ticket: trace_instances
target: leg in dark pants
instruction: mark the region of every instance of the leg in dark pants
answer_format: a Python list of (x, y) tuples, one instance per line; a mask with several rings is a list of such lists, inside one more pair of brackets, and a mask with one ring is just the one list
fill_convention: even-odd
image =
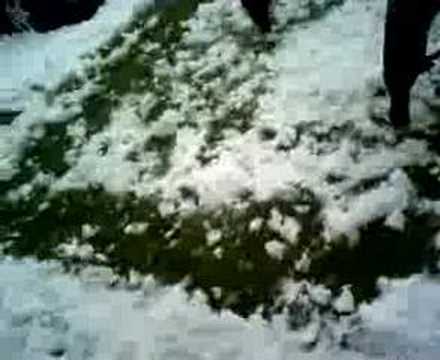
[(390, 97), (390, 106), (389, 117), (394, 127), (398, 128), (402, 128), (407, 127), (410, 123), (410, 87), (404, 87), (400, 89), (389, 89)]
[(390, 96), (391, 106), (389, 114), (390, 120), (395, 127), (407, 126), (410, 122), (409, 107), (411, 89), (419, 75), (423, 72), (429, 70), (430, 62), (426, 54), (428, 35), (432, 20), (440, 8), (440, 2), (436, 0), (415, 1), (411, 0), (388, 0), (388, 5), (385, 26), (385, 35), (383, 53), (384, 79)]
[(271, 0), (241, 0), (243, 6), (247, 11), (249, 15), (252, 19), (254, 23), (258, 26), (261, 32), (266, 33), (270, 32), (271, 30), (270, 10)]

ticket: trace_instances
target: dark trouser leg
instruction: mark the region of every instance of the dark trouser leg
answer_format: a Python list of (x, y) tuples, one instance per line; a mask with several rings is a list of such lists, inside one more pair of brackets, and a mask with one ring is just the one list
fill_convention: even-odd
[(410, 88), (403, 87), (403, 89), (398, 89), (390, 90), (390, 105), (389, 116), (390, 120), (394, 127), (401, 128), (410, 125), (410, 110), (409, 112), (410, 104)]
[(254, 23), (258, 26), (261, 32), (266, 33), (271, 31), (270, 8), (271, 0), (241, 0), (243, 6), (247, 11), (249, 15), (252, 19)]

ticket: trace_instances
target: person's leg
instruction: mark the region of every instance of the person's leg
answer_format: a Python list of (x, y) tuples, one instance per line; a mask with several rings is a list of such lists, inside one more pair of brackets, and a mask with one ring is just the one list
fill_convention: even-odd
[(252, 19), (254, 23), (258, 26), (261, 32), (266, 33), (270, 32), (271, 30), (270, 10), (271, 0), (241, 0), (243, 6), (247, 11), (249, 15)]
[(426, 49), (427, 39), (431, 16), (431, 11), (427, 5), (429, 1), (421, 2), (414, 2), (403, 0), (388, 0), (388, 5), (385, 26), (385, 32), (383, 52), (383, 60), (384, 78), (390, 98), (389, 120), (396, 127), (404, 127), (409, 125), (410, 121), (410, 91), (418, 76), (422, 72), (428, 70), (430, 64), (426, 56)]
[(410, 87), (403, 87), (398, 88), (389, 90), (390, 102), (389, 119), (392, 124), (395, 128), (404, 128), (410, 125)]

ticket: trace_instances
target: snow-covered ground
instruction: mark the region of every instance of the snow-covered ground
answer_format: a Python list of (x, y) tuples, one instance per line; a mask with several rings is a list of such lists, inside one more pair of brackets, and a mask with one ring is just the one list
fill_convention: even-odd
[[(112, 0), (91, 21), (46, 35), (28, 34), (5, 39), (0, 43), (0, 78), (3, 89), (22, 88), (28, 80), (55, 89), (61, 78), (71, 76), (81, 84), (58, 94), (34, 92), (25, 110), (11, 125), (0, 127), (0, 181), (8, 190), (4, 198), (13, 206), (21, 202), (37, 203), (35, 217), (54, 206), (51, 201), (64, 191), (102, 189), (108, 194), (130, 194), (140, 199), (153, 199), (163, 219), (197, 210), (202, 212), (224, 206), (245, 209), (255, 203), (280, 199), (299, 199), (289, 214), (275, 204), (266, 217), (249, 219), (249, 233), (256, 233), (268, 227), (274, 236), (263, 248), (279, 262), (302, 238), (300, 260), (294, 264), (295, 270), (307, 273), (315, 245), (304, 244), (302, 220), (313, 205), (300, 198), (305, 189), (320, 206), (317, 217), (322, 223), (322, 237), (330, 243), (344, 233), (356, 245), (361, 227), (381, 218), (388, 227), (404, 233), (408, 213), (422, 209), (438, 214), (438, 203), (422, 202), (406, 169), (429, 166), (432, 177), (438, 176), (440, 162), (424, 140), (407, 139), (398, 143), (393, 130), (373, 123), (368, 114), (374, 104), (371, 95), (380, 77), (380, 54), (385, 2), (381, 0), (346, 0), (343, 5), (330, 9), (331, 0), (301, 1), (279, 0), (274, 12), (279, 20), (274, 51), (269, 51), (236, 1), (222, 0), (203, 4), (186, 24), (182, 38), (174, 45), (161, 42), (172, 29), (158, 29), (156, 16), (123, 37), (123, 41), (104, 56), (96, 54), (79, 63), (78, 56), (97, 47), (133, 17), (132, 7), (149, 3), (141, 0), (127, 2)], [(60, 274), (58, 266), (5, 260), (0, 264), (0, 350), (12, 359), (42, 360), (57, 357), (64, 360), (103, 359), (303, 359), (432, 359), (440, 352), (439, 325), (440, 308), (435, 300), (440, 289), (434, 280), (415, 276), (402, 282), (392, 282), (377, 301), (359, 308), (360, 325), (345, 329), (346, 323), (317, 317), (305, 331), (291, 331), (286, 328), (287, 315), (278, 315), (270, 326), (256, 315), (247, 321), (227, 311), (215, 314), (198, 298), (189, 300), (181, 285), (162, 287), (147, 283), (144, 293), (105, 290), (100, 280), (81, 280)], [(63, 239), (72, 253), (103, 229), (90, 218), (73, 237)], [(226, 233), (203, 222), (207, 245), (221, 258), (224, 236), (233, 233), (226, 221)], [(122, 232), (117, 235), (140, 235), (150, 229), (144, 218), (130, 224), (128, 215), (120, 217)], [(100, 128), (95, 124), (100, 113), (86, 101), (108, 99), (109, 114)], [(122, 77), (133, 76), (129, 86), (115, 90), (123, 80), (112, 78), (123, 60), (134, 59)], [(304, 344), (321, 330), (327, 336), (312, 352), (304, 351)], [(59, 171), (45, 152), (48, 144), (56, 144), (49, 151), (66, 169)], [(175, 228), (152, 235), (172, 238), (180, 224), (177, 220)], [(414, 118), (425, 118), (427, 112), (418, 101)], [(152, 69), (144, 79), (133, 75), (143, 67)], [(45, 218), (35, 226), (61, 226)], [(35, 66), (27, 67), (27, 60), (35, 51)], [(29, 150), (42, 144), (41, 148), (28, 159)], [(20, 232), (6, 235), (20, 242)], [(48, 46), (57, 50), (46, 60)], [(352, 307), (341, 300), (334, 307)], [(49, 126), (63, 129), (53, 135)], [(34, 221), (27, 215), (19, 221)], [(342, 340), (349, 349), (339, 349)], [(312, 21), (317, 12), (325, 15)], [(427, 80), (418, 91), (426, 90)], [(63, 206), (54, 212), (67, 212)]]
[(98, 46), (109, 40), (112, 36), (123, 28), (133, 17), (137, 13), (147, 6), (152, 4), (154, 0), (107, 0), (92, 19), (72, 26), (67, 26), (61, 29), (47, 33), (23, 33), (0, 37), (0, 110), (17, 109), (23, 109), (28, 96), (28, 86), (37, 85), (50, 88), (53, 81), (59, 82), (61, 76), (66, 76), (70, 71), (74, 72), (78, 69), (81, 56), (94, 51)]
[[(277, 316), (269, 325), (258, 314), (246, 320), (229, 312), (213, 313), (200, 296), (189, 298), (181, 286), (159, 287), (151, 279), (146, 281), (140, 290), (129, 292), (104, 287), (108, 273), (103, 270), (90, 271), (80, 279), (59, 273), (60, 269), (54, 264), (38, 264), (30, 260), (17, 262), (6, 259), (0, 262), (0, 349), (3, 358), (10, 360), (47, 360), (52, 359), (75, 360), (215, 359), (246, 360), (316, 359), (323, 360), (344, 359), (351, 360), (384, 359), (431, 360), (436, 359), (440, 351), (439, 301), (440, 283), (416, 275), (407, 281), (387, 282), (382, 296), (373, 303), (361, 307), (356, 327), (346, 328), (341, 324), (323, 328), (323, 319), (316, 318), (306, 330), (292, 331), (287, 328), (286, 314)], [(304, 343), (317, 328), (328, 334), (327, 338), (313, 351), (304, 351)], [(340, 348), (334, 341), (342, 333), (346, 334), (348, 350)]]

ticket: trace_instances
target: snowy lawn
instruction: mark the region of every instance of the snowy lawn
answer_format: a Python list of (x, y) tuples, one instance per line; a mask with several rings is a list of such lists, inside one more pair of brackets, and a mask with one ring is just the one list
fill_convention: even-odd
[[(422, 130), (420, 138), (397, 139), (393, 131), (369, 120), (369, 107), (382, 105), (372, 97), (380, 72), (380, 43), (384, 11), (383, 0), (317, 1), (278, 1), (275, 10), (278, 23), (275, 34), (265, 39), (260, 36), (235, 1), (221, 0), (199, 4), (189, 0), (158, 13), (146, 12), (112, 40), (90, 55), (62, 81), (34, 88), (30, 104), (18, 118), (0, 130), (0, 205), (1, 217), (0, 230), (6, 253), (63, 259), (67, 267), (76, 269), (88, 264), (109, 265), (121, 275), (130, 277), (133, 270), (154, 275), (166, 283), (186, 280), (187, 290), (203, 289), (211, 306), (230, 309), (247, 316), (263, 303), (267, 314), (276, 312), (281, 280), (287, 277), (326, 284), (337, 293), (342, 285), (350, 283), (357, 301), (377, 296), (376, 281), (379, 276), (402, 276), (437, 267), (437, 254), (431, 242), (439, 226), (439, 161), (427, 109), (420, 99), (414, 112)], [(429, 97), (431, 79), (422, 79), (415, 95)]]

